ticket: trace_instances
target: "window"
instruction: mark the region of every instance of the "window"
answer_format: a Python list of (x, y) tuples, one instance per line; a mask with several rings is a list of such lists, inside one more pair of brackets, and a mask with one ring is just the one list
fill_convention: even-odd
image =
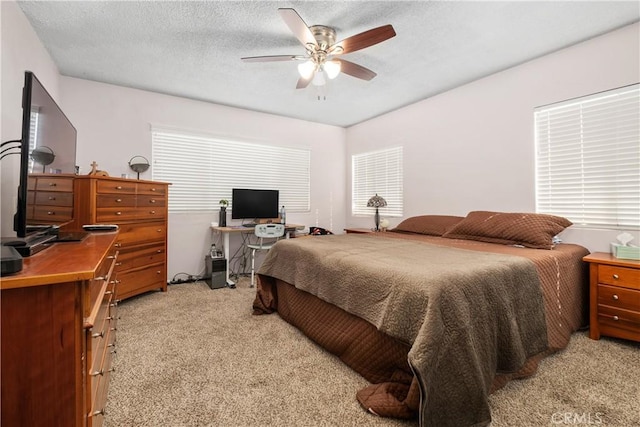
[(388, 205), (380, 210), (380, 214), (400, 218), (403, 214), (403, 180), (402, 157), (402, 146), (388, 149), (354, 155), (352, 157), (352, 215), (374, 215), (375, 209), (367, 207), (368, 200), (376, 194), (384, 198)]
[(285, 206), (288, 212), (308, 212), (310, 208), (310, 150), (228, 140), (205, 135), (152, 127), (152, 136), (153, 179), (170, 182), (169, 210), (173, 212), (218, 209), (220, 199), (227, 199), (231, 205), (232, 188), (267, 189), (279, 189), (279, 204)]
[(564, 216), (571, 220), (574, 224), (591, 228), (640, 229), (640, 105), (639, 86), (638, 84), (539, 108), (534, 111), (537, 155), (536, 175), (537, 211)]

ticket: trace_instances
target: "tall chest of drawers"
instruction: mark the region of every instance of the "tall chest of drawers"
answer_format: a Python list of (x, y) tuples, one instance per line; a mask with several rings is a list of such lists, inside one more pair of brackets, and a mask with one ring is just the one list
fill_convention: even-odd
[(153, 290), (167, 291), (167, 255), (168, 183), (107, 177), (80, 176), (76, 177), (74, 190), (75, 204), (75, 220), (78, 226), (85, 224), (119, 224), (119, 235), (116, 244), (119, 254), (116, 270), (119, 283), (116, 298), (120, 300)]
[(599, 339), (601, 335), (640, 341), (640, 261), (618, 259), (607, 253), (593, 253), (583, 259), (590, 263), (590, 338)]

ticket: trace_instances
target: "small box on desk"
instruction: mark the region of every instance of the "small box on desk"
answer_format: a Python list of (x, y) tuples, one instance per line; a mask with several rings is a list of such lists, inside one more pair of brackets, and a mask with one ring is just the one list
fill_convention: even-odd
[(226, 259), (222, 257), (216, 257), (212, 258), (209, 254), (205, 258), (206, 273), (205, 274), (205, 281), (211, 289), (217, 289), (222, 288), (226, 286), (226, 273), (227, 269), (226, 265)]

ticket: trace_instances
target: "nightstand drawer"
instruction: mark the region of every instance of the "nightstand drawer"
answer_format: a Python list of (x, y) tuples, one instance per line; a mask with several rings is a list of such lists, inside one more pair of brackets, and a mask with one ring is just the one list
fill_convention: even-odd
[(640, 291), (633, 290), (620, 287), (598, 284), (598, 305), (604, 305), (631, 310), (640, 311)]
[(605, 305), (598, 305), (598, 320), (601, 326), (607, 325), (607, 326), (624, 329), (629, 329), (637, 332), (638, 328), (640, 328), (640, 312), (622, 309)]
[(618, 286), (622, 286), (634, 289), (640, 289), (640, 270), (638, 269), (627, 268), (618, 266), (606, 265), (598, 265), (598, 282)]

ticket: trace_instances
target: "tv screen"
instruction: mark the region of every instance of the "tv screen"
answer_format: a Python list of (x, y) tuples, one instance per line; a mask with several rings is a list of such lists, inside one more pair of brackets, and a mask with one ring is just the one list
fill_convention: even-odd
[[(20, 175), (17, 199), (17, 208), (14, 220), (14, 229), (18, 237), (26, 237), (30, 220), (27, 215), (29, 199), (27, 190), (29, 175), (47, 173), (55, 173), (74, 174), (76, 162), (76, 143), (77, 133), (75, 128), (41, 83), (32, 72), (26, 70), (22, 104), (23, 112), (21, 146)], [(38, 228), (42, 228), (43, 224), (40, 220), (37, 224)]]
[(232, 200), (231, 205), (232, 219), (254, 219), (277, 218), (279, 214), (279, 190), (241, 189), (232, 189)]

